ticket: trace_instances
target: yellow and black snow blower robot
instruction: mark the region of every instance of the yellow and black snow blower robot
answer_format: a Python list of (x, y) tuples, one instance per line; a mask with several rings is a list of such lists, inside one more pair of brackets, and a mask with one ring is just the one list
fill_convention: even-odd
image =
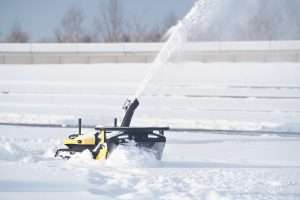
[(153, 153), (159, 161), (161, 159), (164, 148), (166, 142), (166, 138), (164, 135), (164, 131), (169, 129), (169, 127), (129, 127), (131, 122), (132, 117), (136, 108), (138, 107), (139, 103), (138, 99), (134, 99), (134, 101), (127, 100), (122, 108), (126, 111), (120, 127), (117, 126), (117, 122), (115, 118), (115, 127), (105, 127), (95, 128), (96, 133), (92, 134), (81, 134), (81, 119), (79, 119), (79, 133), (70, 135), (67, 139), (64, 140), (64, 144), (69, 148), (63, 149), (58, 149), (56, 152), (55, 157), (60, 157), (66, 159), (70, 158), (77, 153), (82, 151), (89, 150), (92, 154), (94, 159), (99, 160), (103, 160), (107, 158), (118, 145), (125, 145), (133, 143), (135, 145)]

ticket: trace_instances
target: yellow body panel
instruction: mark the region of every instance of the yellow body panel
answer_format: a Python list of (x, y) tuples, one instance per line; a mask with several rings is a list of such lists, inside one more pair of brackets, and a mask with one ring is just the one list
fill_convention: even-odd
[(100, 143), (102, 143), (106, 142), (105, 139), (105, 134), (104, 130), (101, 130), (101, 131), (98, 136), (99, 140), (100, 138)]
[(68, 138), (64, 140), (64, 144), (67, 145), (83, 145), (81, 146), (90, 145), (94, 145), (94, 147), (92, 151), (97, 154), (95, 158), (97, 160), (105, 160), (107, 157), (108, 152), (108, 148), (105, 139), (105, 132), (103, 131), (96, 135), (98, 135), (99, 143), (96, 144), (96, 136), (95, 134), (91, 134), (73, 135), (72, 137), (72, 135)]
[(96, 157), (96, 160), (105, 160), (107, 157), (108, 150), (107, 145), (108, 144), (104, 143), (102, 145), (101, 143), (101, 148), (99, 152)]
[(108, 150), (107, 145), (105, 141), (105, 134), (103, 130), (99, 133), (98, 137), (100, 141), (99, 143), (100, 147), (100, 150), (96, 157), (96, 160), (103, 160), (107, 158), (107, 156)]
[(94, 134), (86, 134), (84, 135), (80, 135), (76, 137), (72, 138), (68, 138), (64, 140), (64, 144), (67, 145), (77, 144), (84, 145), (95, 145), (95, 138)]

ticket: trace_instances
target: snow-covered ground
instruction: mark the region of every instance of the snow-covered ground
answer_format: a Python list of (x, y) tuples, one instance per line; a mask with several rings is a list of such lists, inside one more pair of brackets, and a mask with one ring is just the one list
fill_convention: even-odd
[[(3, 124), (0, 128), (0, 199), (57, 199), (61, 198), (88, 199), (194, 199), (206, 200), (258, 199), (294, 200), (300, 199), (300, 135), (291, 134), (218, 134), (202, 132), (167, 132), (167, 142), (162, 161), (157, 161), (149, 154), (132, 147), (116, 150), (107, 162), (92, 161), (88, 152), (68, 161), (53, 158), (54, 150), (62, 145), (62, 139), (77, 129), (4, 126)], [(259, 131), (263, 130), (300, 132), (300, 64), (282, 63), (218, 63), (212, 64), (190, 63), (166, 65), (153, 80), (140, 99), (141, 103), (133, 120), (134, 125), (169, 125), (176, 128), (198, 128)], [(122, 117), (121, 107), (125, 99), (131, 96), (143, 78), (149, 65), (145, 64), (103, 64), (99, 65), (0, 65), (0, 123), (75, 124), (78, 116), (82, 117), (85, 124), (111, 125), (114, 116)]]
[[(288, 63), (218, 63), (212, 64), (190, 63), (181, 63), (165, 66), (152, 80), (140, 99), (141, 104), (136, 113), (134, 123), (136, 125), (169, 125), (174, 128), (240, 129), (247, 130), (258, 130), (291, 131), (300, 132), (299, 122), (300, 118), (300, 65)], [(103, 64), (97, 65), (0, 65), (0, 122), (30, 123), (75, 124), (78, 117), (82, 117), (85, 124), (96, 125), (111, 125), (114, 117), (122, 117), (121, 107), (126, 98), (133, 96), (138, 86), (142, 81), (150, 64)]]
[(108, 161), (103, 162), (90, 160), (90, 155), (86, 152), (74, 159), (67, 161), (53, 158), (55, 148), (60, 146), (62, 138), (71, 132), (77, 130), (48, 128), (16, 127), (2, 126), (0, 142), (0, 195), (1, 199), (96, 199), (190, 199), (211, 200), (234, 199), (258, 199), (295, 200), (300, 198), (300, 159), (299, 155), (300, 137), (296, 136), (287, 137), (274, 135), (249, 136), (243, 135), (227, 135), (200, 133), (182, 133), (167, 132), (167, 143), (162, 161), (157, 161), (149, 154), (141, 152), (135, 149), (121, 149), (114, 152)]

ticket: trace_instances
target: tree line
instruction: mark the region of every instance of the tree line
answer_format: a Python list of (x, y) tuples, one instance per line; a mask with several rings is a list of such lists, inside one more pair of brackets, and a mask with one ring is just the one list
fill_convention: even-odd
[[(37, 42), (41, 42), (75, 43), (82, 42), (84, 43), (95, 42), (156, 42), (160, 41), (163, 35), (171, 26), (175, 25), (178, 19), (176, 15), (171, 12), (164, 18), (162, 23), (150, 26), (137, 17), (126, 17), (123, 13), (123, 8), (121, 2), (118, 0), (110, 0), (100, 5), (98, 14), (94, 19), (93, 24), (94, 30), (90, 32), (85, 29), (85, 17), (82, 10), (78, 7), (74, 5), (68, 9), (60, 21), (60, 23), (57, 28), (53, 32), (53, 37), (49, 39), (42, 39)], [(20, 43), (32, 42), (29, 32), (24, 31), (20, 23), (16, 22), (8, 33), (4, 38), (3, 42)]]

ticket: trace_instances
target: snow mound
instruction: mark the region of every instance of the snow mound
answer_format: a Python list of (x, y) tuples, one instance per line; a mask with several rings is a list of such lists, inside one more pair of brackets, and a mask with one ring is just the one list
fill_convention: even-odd
[(134, 142), (131, 142), (126, 145), (119, 145), (110, 155), (108, 159), (105, 164), (110, 167), (152, 167), (157, 166), (159, 162), (155, 157), (154, 153), (147, 149), (143, 148), (137, 147)]
[(75, 162), (79, 161), (80, 162), (88, 162), (93, 159), (92, 153), (87, 149), (82, 152), (78, 153), (77, 153), (72, 156), (71, 155), (70, 161)]
[(105, 161), (94, 160), (93, 157), (92, 152), (91, 154), (90, 150), (86, 149), (86, 150), (77, 153), (71, 156), (72, 157), (68, 160), (63, 160), (67, 162), (65, 163), (65, 167), (69, 168), (74, 169), (74, 168), (87, 170), (92, 169), (103, 169), (103, 162)]
[(49, 139), (36, 139), (32, 140), (23, 138), (14, 138), (0, 137), (0, 161), (10, 161), (33, 162), (37, 162), (45, 160), (47, 160), (54, 157), (55, 151), (55, 146), (56, 146), (58, 142), (57, 140)]
[(11, 161), (18, 160), (23, 157), (24, 157), (24, 151), (18, 146), (14, 144), (9, 142), (4, 142), (6, 143), (2, 143), (0, 147), (0, 159), (2, 160)]

